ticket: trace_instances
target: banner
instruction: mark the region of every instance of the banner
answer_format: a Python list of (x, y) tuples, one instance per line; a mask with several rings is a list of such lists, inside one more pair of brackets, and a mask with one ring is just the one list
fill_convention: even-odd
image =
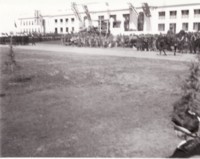
[(143, 31), (144, 29), (144, 13), (142, 12), (140, 12), (138, 18), (138, 31)]
[(151, 17), (150, 9), (147, 3), (143, 3), (142, 8), (144, 13), (146, 17)]
[(129, 7), (130, 14), (129, 29), (132, 30), (137, 30), (138, 20), (138, 15), (139, 15), (134, 6), (130, 3), (128, 3)]
[(89, 11), (88, 12), (88, 7), (85, 5), (83, 5), (84, 10), (88, 20), (91, 21), (91, 17)]
[(87, 5), (83, 5), (83, 9), (84, 9), (86, 15), (89, 22), (89, 25), (92, 26), (92, 20), (88, 9)]

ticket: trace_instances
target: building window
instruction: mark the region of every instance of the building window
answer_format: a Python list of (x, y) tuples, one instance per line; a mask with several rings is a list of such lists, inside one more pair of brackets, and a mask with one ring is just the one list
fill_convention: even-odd
[(129, 30), (129, 26), (130, 14), (123, 14), (124, 20), (124, 31), (128, 31)]
[(57, 19), (55, 19), (55, 23), (57, 23)]
[(121, 22), (122, 21), (117, 21), (117, 20), (113, 22), (113, 28), (120, 28)]
[(130, 14), (123, 14), (123, 16), (125, 20), (125, 21), (129, 21), (130, 17)]
[(165, 24), (158, 24), (158, 31), (165, 31)]
[(171, 23), (168, 25), (170, 25), (169, 28), (174, 32), (172, 33), (176, 33), (176, 23)]
[(58, 32), (57, 28), (55, 28), (55, 34), (59, 33)]
[(194, 15), (195, 19), (196, 17), (200, 17), (200, 9), (194, 9)]
[(159, 12), (159, 19), (165, 19), (165, 12), (163, 11), (161, 12)]
[(177, 13), (177, 11), (170, 11), (170, 19), (176, 19)]
[(63, 32), (63, 28), (61, 26), (60, 31), (62, 34)]
[(74, 18), (71, 18), (71, 22), (74, 22)]
[(66, 29), (67, 34), (69, 30), (67, 26)]
[(114, 21), (118, 20), (117, 19), (116, 15), (110, 15), (110, 18), (113, 18)]
[(68, 23), (68, 18), (67, 19), (66, 17), (65, 22)]
[[(117, 16), (115, 15), (110, 15), (110, 18), (114, 19), (113, 20), (113, 24), (111, 24), (113, 28), (118, 28), (116, 26)], [(119, 25), (120, 27), (120, 24)]]
[(105, 19), (104, 21), (104, 16), (98, 16), (98, 27), (101, 32), (106, 32), (108, 25), (107, 21)]
[(188, 23), (182, 23), (182, 28), (184, 31), (188, 31)]
[(200, 23), (195, 22), (194, 24), (193, 22), (193, 30), (196, 31), (200, 31)]
[(98, 16), (99, 21), (100, 20), (104, 20), (104, 16)]
[(182, 10), (181, 13), (182, 18), (189, 18), (189, 10)]
[(63, 23), (63, 19), (60, 19), (60, 23)]

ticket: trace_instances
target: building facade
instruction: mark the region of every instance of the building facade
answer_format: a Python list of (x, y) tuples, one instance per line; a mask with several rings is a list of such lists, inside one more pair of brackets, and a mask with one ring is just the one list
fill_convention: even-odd
[(88, 15), (83, 11), (78, 12), (79, 18), (77, 16), (73, 11), (69, 11), (63, 14), (47, 15), (41, 15), (37, 13), (32, 17), (18, 18), (18, 32), (24, 33), (33, 33), (35, 32), (43, 34), (52, 33), (64, 34), (74, 32), (79, 32), (82, 26), (87, 27), (92, 24), (93, 26), (98, 28), (100, 31), (105, 30), (109, 31), (113, 34), (129, 34), (136, 33), (134, 34), (149, 33), (167, 33), (167, 31), (171, 29), (172, 31), (176, 33), (182, 30), (194, 32), (195, 31), (200, 31), (200, 3), (193, 4), (188, 4), (186, 5), (182, 4), (178, 5), (158, 6), (149, 6), (150, 16), (146, 15), (143, 7), (139, 7), (133, 8), (137, 11), (132, 13), (129, 7), (125, 8), (110, 9), (104, 8), (101, 10), (96, 11), (89, 8), (89, 14), (91, 19), (90, 23), (87, 17)]

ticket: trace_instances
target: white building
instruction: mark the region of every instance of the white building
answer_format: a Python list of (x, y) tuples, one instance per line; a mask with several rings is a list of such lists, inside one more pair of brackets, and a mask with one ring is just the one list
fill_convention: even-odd
[[(113, 34), (150, 33), (166, 33), (170, 28), (176, 33), (181, 30), (190, 31), (200, 31), (200, 3), (193, 4), (186, 4), (162, 6), (151, 6), (149, 3), (149, 7), (151, 15), (150, 17), (144, 16), (144, 20), (142, 24), (142, 29), (138, 27), (138, 15), (134, 14), (134, 16), (130, 15), (130, 10), (128, 5), (124, 4), (121, 8), (117, 8), (113, 5), (106, 6), (105, 4), (99, 4), (96, 8), (91, 5), (87, 5), (92, 20), (92, 24), (100, 29), (100, 26), (103, 27), (109, 26), (110, 32)], [(82, 7), (83, 6), (78, 6), (79, 15), (83, 22), (81, 23), (75, 15), (73, 11), (70, 10), (65, 12), (52, 15), (42, 15), (42, 17), (39, 15), (34, 15), (31, 17), (22, 17), (18, 19), (18, 32), (22, 32), (31, 33), (35, 32), (44, 33), (56, 33), (63, 34), (73, 32), (79, 32), (81, 24), (89, 25), (86, 17), (87, 17)], [(143, 13), (143, 7), (135, 7), (136, 11), (139, 13)]]

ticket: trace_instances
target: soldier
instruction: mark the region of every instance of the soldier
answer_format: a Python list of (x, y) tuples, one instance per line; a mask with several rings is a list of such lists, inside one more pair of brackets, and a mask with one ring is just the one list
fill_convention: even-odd
[(149, 51), (149, 42), (147, 41), (149, 41), (147, 36), (144, 36), (143, 43), (143, 50), (144, 52), (146, 48), (146, 51)]
[(61, 35), (61, 44), (64, 45), (64, 40), (65, 42), (64, 38), (65, 39), (64, 35), (65, 34)]
[(34, 35), (31, 35), (31, 41), (32, 45), (36, 45), (35, 42), (35, 40)]
[(197, 35), (195, 33), (191, 33), (192, 35), (190, 37), (190, 53), (194, 53), (193, 52), (195, 53), (196, 52), (194, 44), (197, 38)]
[(174, 35), (173, 28), (171, 26), (167, 33), (167, 35), (171, 37), (172, 36)]
[(136, 45), (137, 51), (141, 51), (142, 49), (142, 39), (141, 34), (137, 39)]

